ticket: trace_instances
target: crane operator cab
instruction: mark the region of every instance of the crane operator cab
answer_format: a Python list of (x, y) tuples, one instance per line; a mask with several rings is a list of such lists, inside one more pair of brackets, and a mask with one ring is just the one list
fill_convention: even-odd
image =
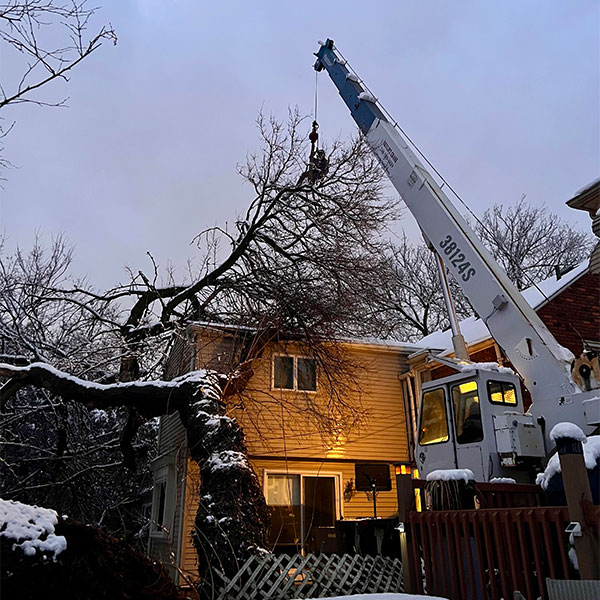
[(487, 481), (495, 477), (509, 477), (524, 482), (529, 482), (532, 463), (541, 463), (545, 453), (542, 428), (532, 415), (524, 414), (519, 378), (513, 374), (477, 368), (474, 364), (473, 368), (423, 385), (418, 435), (415, 455), (418, 470), (424, 478), (434, 470), (464, 468), (472, 470), (476, 481)]

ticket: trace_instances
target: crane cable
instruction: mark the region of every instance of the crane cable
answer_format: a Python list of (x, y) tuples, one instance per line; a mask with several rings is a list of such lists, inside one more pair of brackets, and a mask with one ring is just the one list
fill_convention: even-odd
[(314, 100), (314, 110), (313, 119), (316, 123), (317, 121), (318, 97), (318, 73), (315, 69), (315, 79)]

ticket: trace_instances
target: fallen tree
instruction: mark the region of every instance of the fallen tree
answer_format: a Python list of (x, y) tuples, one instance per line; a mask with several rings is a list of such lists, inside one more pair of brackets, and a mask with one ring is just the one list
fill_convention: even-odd
[[(337, 337), (369, 332), (369, 323), (362, 317), (357, 297), (366, 299), (377, 282), (378, 266), (384, 247), (380, 232), (395, 214), (395, 203), (383, 197), (382, 173), (361, 138), (347, 144), (335, 143), (325, 153), (328, 166), (319, 177), (306, 176), (307, 143), (301, 131), (304, 120), (293, 110), (286, 124), (260, 116), (257, 122), (263, 147), (240, 171), (255, 194), (245, 214), (236, 222), (234, 232), (216, 227), (202, 232), (195, 241), (203, 249), (201, 265), (179, 284), (171, 272), (163, 282), (155, 263), (152, 274), (132, 273), (131, 282), (101, 293), (79, 282), (44, 276), (52, 266), (44, 263), (37, 252), (29, 259), (21, 257), (6, 274), (3, 300), (0, 304), (0, 327), (10, 346), (12, 359), (0, 365), (0, 376), (8, 379), (0, 391), (2, 407), (11, 408), (11, 400), (29, 389), (43, 389), (55, 403), (67, 402), (90, 410), (123, 409), (129, 413), (120, 440), (124, 467), (136, 468), (136, 435), (144, 421), (177, 410), (186, 429), (190, 457), (199, 464), (202, 486), (195, 533), (202, 577), (214, 566), (231, 575), (244, 558), (265, 546), (269, 516), (260, 485), (247, 460), (244, 436), (236, 421), (226, 414), (227, 393), (243, 391), (244, 381), (235, 384), (238, 374), (189, 373), (170, 381), (160, 380), (174, 336), (185, 335), (186, 326), (198, 320), (249, 326), (255, 331), (251, 345), (256, 353), (279, 332), (292, 332), (315, 357), (326, 383), (323, 388), (329, 395), (317, 417), (326, 420), (339, 415), (349, 378), (343, 355), (332, 341)], [(75, 332), (86, 331), (79, 343), (64, 351)], [(97, 356), (87, 350), (87, 338), (100, 342)], [(57, 324), (74, 321), (64, 333)]]

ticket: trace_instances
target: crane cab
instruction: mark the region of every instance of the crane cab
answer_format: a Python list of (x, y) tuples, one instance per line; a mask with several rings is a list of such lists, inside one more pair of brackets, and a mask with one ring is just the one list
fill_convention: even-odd
[(487, 481), (495, 477), (510, 477), (522, 480), (528, 477), (518, 468), (522, 463), (543, 457), (545, 453), (541, 428), (532, 416), (523, 414), (523, 403), (519, 379), (513, 373), (484, 370), (473, 364), (473, 368), (423, 385), (415, 460), (422, 477), (437, 469), (471, 469), (477, 481)]

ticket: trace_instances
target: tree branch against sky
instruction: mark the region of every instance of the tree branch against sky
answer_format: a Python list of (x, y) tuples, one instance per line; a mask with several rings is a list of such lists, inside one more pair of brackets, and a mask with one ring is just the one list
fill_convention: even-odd
[(496, 204), (490, 209), (486, 210), (481, 219), (473, 224), (475, 232), (491, 252), (493, 256), (520, 291), (555, 274), (557, 268), (562, 271), (572, 268), (588, 258), (595, 241), (591, 233), (579, 230), (552, 212), (545, 205), (535, 206), (527, 203), (524, 195), (516, 204), (507, 206)]
[[(57, 80), (68, 81), (72, 71), (106, 41), (117, 42), (116, 33), (110, 24), (96, 28), (94, 16), (98, 8), (91, 8), (85, 0), (11, 0), (0, 3), (0, 48), (5, 66), (0, 81), (0, 110), (12, 105), (27, 103), (43, 106), (66, 107), (67, 97), (60, 95), (57, 99), (55, 87), (51, 92), (51, 84)], [(10, 132), (15, 122), (4, 123), (0, 119), (0, 140)], [(6, 167), (11, 163), (0, 155), (0, 167)], [(6, 67), (10, 59), (11, 69)]]
[[(206, 373), (192, 373), (167, 382), (160, 379), (173, 336), (184, 336), (188, 325), (199, 320), (249, 327), (253, 330), (252, 351), (244, 358), (249, 361), (271, 341), (292, 335), (317, 361), (323, 384), (324, 401), (303, 408), (325, 433), (332, 429), (328, 422), (346, 415), (348, 425), (359, 420), (360, 407), (348, 405), (346, 392), (353, 384), (353, 368), (335, 339), (367, 327), (355, 298), (367, 299), (377, 283), (378, 265), (386, 246), (381, 233), (397, 212), (396, 203), (383, 194), (383, 174), (361, 137), (345, 143), (336, 141), (325, 149), (329, 165), (327, 175), (312, 181), (306, 177), (309, 121), (292, 109), (285, 123), (261, 114), (257, 120), (260, 148), (238, 169), (252, 195), (247, 208), (232, 227), (214, 227), (195, 238), (200, 252), (199, 268), (190, 270), (187, 280), (177, 281), (171, 271), (163, 278), (153, 259), (151, 272), (131, 271), (131, 281), (102, 293), (67, 275), (71, 253), (58, 243), (45, 260), (41, 247), (4, 260), (5, 302), (0, 307), (3, 332), (19, 359), (0, 364), (0, 376), (8, 379), (0, 391), (3, 406), (12, 409), (26, 390), (41, 389), (59, 405), (61, 399), (95, 410), (125, 409), (128, 414), (120, 441), (124, 466), (135, 467), (136, 436), (143, 421), (173, 410), (180, 412), (192, 458), (198, 463), (203, 483), (202, 495), (212, 495), (212, 503), (200, 502), (195, 537), (198, 551), (208, 556), (208, 566), (215, 565), (232, 574), (243, 559), (265, 544), (268, 514), (260, 482), (247, 461), (244, 435), (236, 421), (227, 415), (227, 394), (239, 391), (237, 369), (220, 379)], [(70, 319), (80, 320), (75, 330), (99, 336), (94, 346), (79, 345), (80, 336), (71, 337)]]

